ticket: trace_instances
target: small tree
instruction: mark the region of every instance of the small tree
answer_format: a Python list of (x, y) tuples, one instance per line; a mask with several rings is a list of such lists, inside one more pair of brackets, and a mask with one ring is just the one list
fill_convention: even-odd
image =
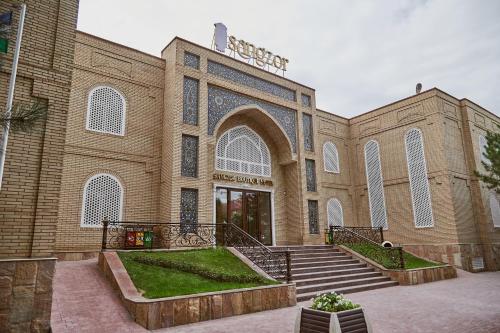
[(11, 133), (22, 132), (30, 132), (35, 126), (37, 121), (41, 119), (45, 119), (47, 114), (47, 107), (43, 104), (39, 102), (36, 102), (32, 104), (20, 103), (16, 103), (12, 108), (10, 114), (2, 113), (0, 116), (0, 122), (4, 129), (9, 122), (9, 129)]
[(486, 136), (487, 145), (483, 154), (488, 160), (488, 162), (483, 161), (481, 162), (483, 166), (486, 171), (487, 172), (483, 174), (476, 170), (475, 175), (480, 178), (480, 180), (487, 184), (487, 187), (494, 190), (498, 193), (500, 193), (500, 133), (488, 132)]

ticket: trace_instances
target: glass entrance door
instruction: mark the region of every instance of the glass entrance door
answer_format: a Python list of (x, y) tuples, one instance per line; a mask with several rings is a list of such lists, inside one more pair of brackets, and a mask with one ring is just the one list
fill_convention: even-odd
[(272, 245), (271, 207), (270, 196), (269, 192), (254, 191), (248, 190), (224, 188), (217, 188), (216, 193), (216, 223), (233, 223), (261, 242), (266, 245)]

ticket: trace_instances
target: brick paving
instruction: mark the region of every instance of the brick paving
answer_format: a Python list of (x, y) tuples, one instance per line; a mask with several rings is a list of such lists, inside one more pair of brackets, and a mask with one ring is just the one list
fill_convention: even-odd
[[(351, 294), (347, 296), (365, 307), (375, 332), (465, 332), (500, 332), (500, 272), (491, 272), (476, 274), (460, 271), (457, 279), (435, 282), (417, 286), (394, 287)], [(96, 260), (88, 260), (74, 262), (57, 262), (56, 269), (52, 315), (52, 328), (54, 333), (71, 332), (148, 332), (133, 321), (97, 267)], [(297, 307), (288, 308), (234, 317), (159, 330), (154, 332), (190, 333), (227, 332), (268, 332), (277, 333), (293, 331)], [(302, 302), (298, 306), (307, 306), (309, 302)]]

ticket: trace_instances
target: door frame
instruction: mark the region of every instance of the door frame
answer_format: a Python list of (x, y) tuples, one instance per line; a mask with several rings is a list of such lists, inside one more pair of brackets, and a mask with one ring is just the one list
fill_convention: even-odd
[(259, 187), (247, 186), (239, 186), (231, 185), (220, 183), (213, 183), (212, 196), (212, 203), (213, 201), (212, 210), (212, 222), (215, 227), (216, 221), (216, 191), (217, 187), (235, 189), (254, 191), (266, 192), (270, 192), (271, 206), (271, 222), (272, 242), (272, 246), (276, 246), (276, 241), (275, 214), (274, 209), (275, 207), (274, 202), (274, 198), (275, 190), (273, 189)]

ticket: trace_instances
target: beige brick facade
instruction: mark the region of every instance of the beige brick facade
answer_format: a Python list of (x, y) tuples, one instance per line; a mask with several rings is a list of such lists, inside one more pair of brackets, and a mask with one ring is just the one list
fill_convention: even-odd
[[(117, 178), (123, 187), (122, 220), (178, 222), (181, 214), (180, 197), (182, 188), (198, 190), (198, 223), (214, 222), (214, 192), (218, 185), (271, 191), (275, 244), (320, 244), (324, 242), (323, 230), (327, 227), (327, 201), (336, 197), (342, 205), (344, 226), (371, 226), (363, 146), (371, 139), (379, 143), (388, 227), (386, 238), (422, 255), (472, 270), (472, 262), (483, 258), (488, 269), (500, 269), (500, 228), (494, 228), (489, 205), (489, 192), (472, 173), (481, 168), (478, 136), (496, 128), (499, 118), (466, 99), (459, 100), (435, 88), (350, 119), (315, 109), (315, 90), (176, 37), (157, 57), (80, 32), (74, 33), (74, 25), (62, 40), (55, 39), (52, 59), (59, 79), (53, 88), (48, 80), (40, 83), (27, 74), (21, 75), (18, 84), (19, 100), (45, 96), (51, 108), (65, 98), (70, 100), (52, 126), (46, 125), (45, 140), (37, 134), (13, 138), (9, 146), (8, 159), (10, 166), (0, 200), (2, 209), (0, 215), (8, 222), (0, 237), (19, 240), (3, 246), (1, 254), (27, 256), (35, 254), (46, 237), (51, 246), (45, 245), (42, 250), (68, 258), (81, 258), (100, 249), (101, 229), (81, 226), (84, 185), (94, 174), (107, 173)], [(213, 179), (215, 173), (225, 173), (215, 169), (215, 151), (218, 138), (227, 130), (240, 125), (246, 125), (259, 135), (269, 148), (272, 161), (272, 176), (267, 178), (273, 185), (251, 186), (241, 183)], [(415, 228), (405, 148), (405, 133), (414, 127), (422, 131), (434, 225), (428, 228)], [(124, 136), (105, 134), (86, 129), (89, 92), (99, 86), (111, 86), (124, 96), (126, 105)], [(244, 83), (226, 79), (209, 71), (209, 60), (261, 79), (295, 93), (296, 99), (291, 100)], [(234, 108), (212, 125), (209, 115), (209, 87), (216, 87), (254, 101)], [(181, 176), (182, 134), (198, 137), (198, 177)], [(183, 123), (184, 77), (199, 80), (197, 126)], [(296, 151), (285, 127), (262, 104), (295, 112)], [(338, 149), (340, 174), (324, 171), (323, 143), (332, 141)], [(318, 200), (320, 234), (310, 234), (308, 200)], [(304, 114), (313, 115), (313, 151), (305, 150), (303, 120)], [(306, 158), (315, 161), (317, 191), (308, 192), (306, 185)], [(31, 161), (33, 180), (14, 170), (21, 157)], [(199, 57), (199, 70), (185, 65), (185, 51)], [(71, 10), (61, 5), (59, 15), (77, 16), (75, 3)], [(301, 94), (311, 95), (311, 106), (303, 106)], [(18, 212), (15, 204), (21, 197), (26, 212)], [(56, 147), (47, 152), (43, 146), (50, 143)], [(47, 189), (53, 199), (40, 194)], [(45, 171), (50, 180), (39, 179)], [(31, 187), (40, 184), (38, 195)], [(51, 204), (45, 209), (40, 198)], [(7, 80), (6, 72), (2, 72), (2, 83)], [(72, 69), (71, 89), (67, 88)], [(27, 187), (21, 195), (16, 189)], [(55, 138), (46, 140), (52, 132)], [(2, 84), (1, 96), (6, 95)]]

